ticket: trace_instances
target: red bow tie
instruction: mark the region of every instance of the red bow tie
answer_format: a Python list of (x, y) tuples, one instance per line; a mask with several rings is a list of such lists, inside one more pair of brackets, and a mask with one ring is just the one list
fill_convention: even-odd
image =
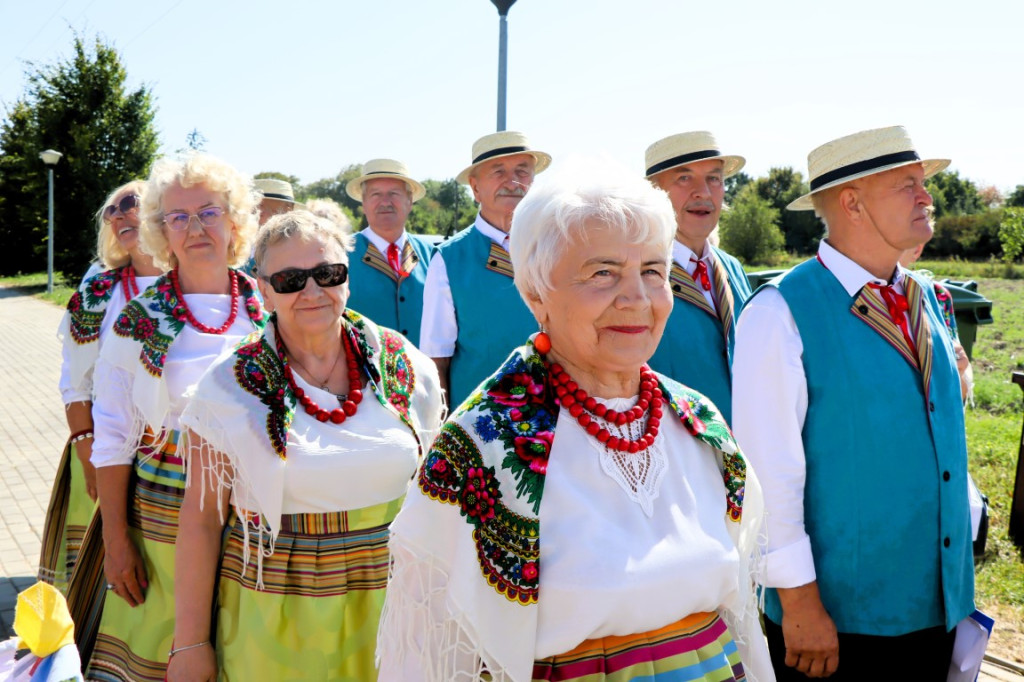
[(707, 265), (703, 260), (699, 260), (695, 258), (690, 258), (691, 262), (697, 264), (692, 275), (694, 282), (698, 282), (705, 291), (711, 291), (711, 283)]
[(403, 269), (397, 244), (391, 242), (387, 249), (387, 259), (389, 264), (395, 272), (400, 278), (406, 275)]
[(905, 295), (896, 292), (892, 285), (883, 285), (875, 283), (869, 283), (868, 286), (878, 291), (887, 306), (891, 319), (897, 324), (911, 349), (916, 349), (915, 344), (910, 332), (907, 320), (907, 314), (909, 310), (909, 304)]

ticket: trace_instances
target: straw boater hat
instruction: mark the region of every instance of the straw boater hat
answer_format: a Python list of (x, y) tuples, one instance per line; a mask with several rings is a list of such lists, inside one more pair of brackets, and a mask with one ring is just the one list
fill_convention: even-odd
[(705, 131), (695, 131), (676, 134), (659, 140), (648, 147), (645, 153), (645, 174), (648, 179), (661, 172), (690, 163), (712, 159), (719, 159), (723, 161), (723, 171), (724, 177), (732, 176), (741, 170), (747, 161), (741, 156), (721, 154), (717, 143), (712, 133)]
[(513, 131), (500, 131), (479, 138), (472, 146), (472, 164), (460, 172), (456, 179), (460, 184), (469, 184), (469, 177), (475, 167), (482, 163), (496, 158), (518, 154), (528, 154), (534, 157), (536, 163), (534, 173), (540, 173), (550, 165), (552, 159), (549, 154), (532, 149), (528, 139), (524, 134)]
[(425, 187), (410, 176), (407, 167), (400, 161), (389, 159), (373, 159), (363, 164), (362, 175), (349, 181), (346, 186), (346, 192), (352, 198), (358, 201), (362, 201), (363, 186), (365, 182), (375, 179), (390, 178), (400, 180), (405, 182), (412, 194), (412, 199), (414, 203), (425, 196)]
[(273, 199), (294, 204), (298, 208), (304, 208), (304, 205), (295, 200), (292, 186), (289, 182), (272, 178), (259, 178), (254, 180), (254, 185), (256, 189), (265, 199)]
[(808, 156), (808, 165), (811, 191), (787, 205), (787, 210), (810, 210), (814, 209), (811, 196), (821, 191), (857, 179), (903, 166), (921, 163), (926, 179), (944, 169), (951, 163), (948, 159), (921, 159), (904, 127), (895, 126), (863, 131), (831, 141), (811, 151)]

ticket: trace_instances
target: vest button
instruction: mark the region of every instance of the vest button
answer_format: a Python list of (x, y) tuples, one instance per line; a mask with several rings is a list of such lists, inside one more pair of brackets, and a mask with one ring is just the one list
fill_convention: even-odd
[(944, 471), (943, 474), (943, 480), (945, 481), (949, 481), (951, 477), (950, 472), (948, 471)]
[(400, 302), (405, 302), (405, 300), (406, 300), (404, 296), (400, 296), (399, 299)]
[(491, 260), (490, 263), (491, 266), (497, 266), (497, 261), (495, 260)]
[(862, 304), (862, 305), (858, 306), (858, 310), (863, 314), (868, 314), (869, 310), (867, 306)]
[(402, 332), (403, 335), (407, 336), (409, 332), (408, 329), (403, 329)]
[(943, 540), (943, 544), (946, 548), (950, 547), (950, 539), (951, 538), (947, 537)]
[(371, 257), (370, 256), (366, 256), (365, 258), (364, 256), (364, 262), (369, 262), (371, 261)]
[(681, 286), (679, 285), (673, 285), (673, 290), (677, 292), (680, 291), (681, 291)]
[(929, 411), (931, 412), (935, 412), (935, 405), (933, 401), (929, 401)]

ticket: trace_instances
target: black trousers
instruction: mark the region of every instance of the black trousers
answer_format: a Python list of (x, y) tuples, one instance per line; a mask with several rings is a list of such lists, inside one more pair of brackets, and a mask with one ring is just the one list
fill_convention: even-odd
[[(848, 682), (900, 680), (915, 682), (944, 682), (947, 678), (956, 630), (947, 632), (943, 626), (892, 637), (839, 633), (839, 664), (836, 673), (825, 679), (831, 682)], [(766, 617), (764, 623), (771, 658), (778, 682), (802, 682), (812, 679), (785, 664), (786, 649), (781, 627)]]

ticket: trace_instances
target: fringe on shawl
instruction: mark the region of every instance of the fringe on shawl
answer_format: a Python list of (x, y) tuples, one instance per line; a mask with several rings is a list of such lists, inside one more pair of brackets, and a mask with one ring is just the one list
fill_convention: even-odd
[(487, 654), (465, 617), (453, 611), (446, 598), (449, 575), (434, 557), (419, 552), (393, 534), (390, 543), (391, 556), (387, 594), (378, 630), (376, 660), (381, 682), (401, 682), (412, 677), (425, 682), (478, 682), (486, 673), (493, 682), (514, 682), (508, 672), (497, 666)]
[[(140, 463), (145, 463), (166, 446), (170, 432), (163, 428), (163, 423), (149, 423), (136, 402), (133, 395), (134, 378), (128, 370), (112, 365), (109, 371), (101, 372), (95, 375), (92, 389), (94, 405), (99, 394), (127, 397), (131, 404), (131, 417), (128, 425), (128, 431), (115, 456), (126, 463), (132, 463), (138, 457)], [(140, 445), (146, 445), (149, 450), (148, 454), (140, 454)]]

